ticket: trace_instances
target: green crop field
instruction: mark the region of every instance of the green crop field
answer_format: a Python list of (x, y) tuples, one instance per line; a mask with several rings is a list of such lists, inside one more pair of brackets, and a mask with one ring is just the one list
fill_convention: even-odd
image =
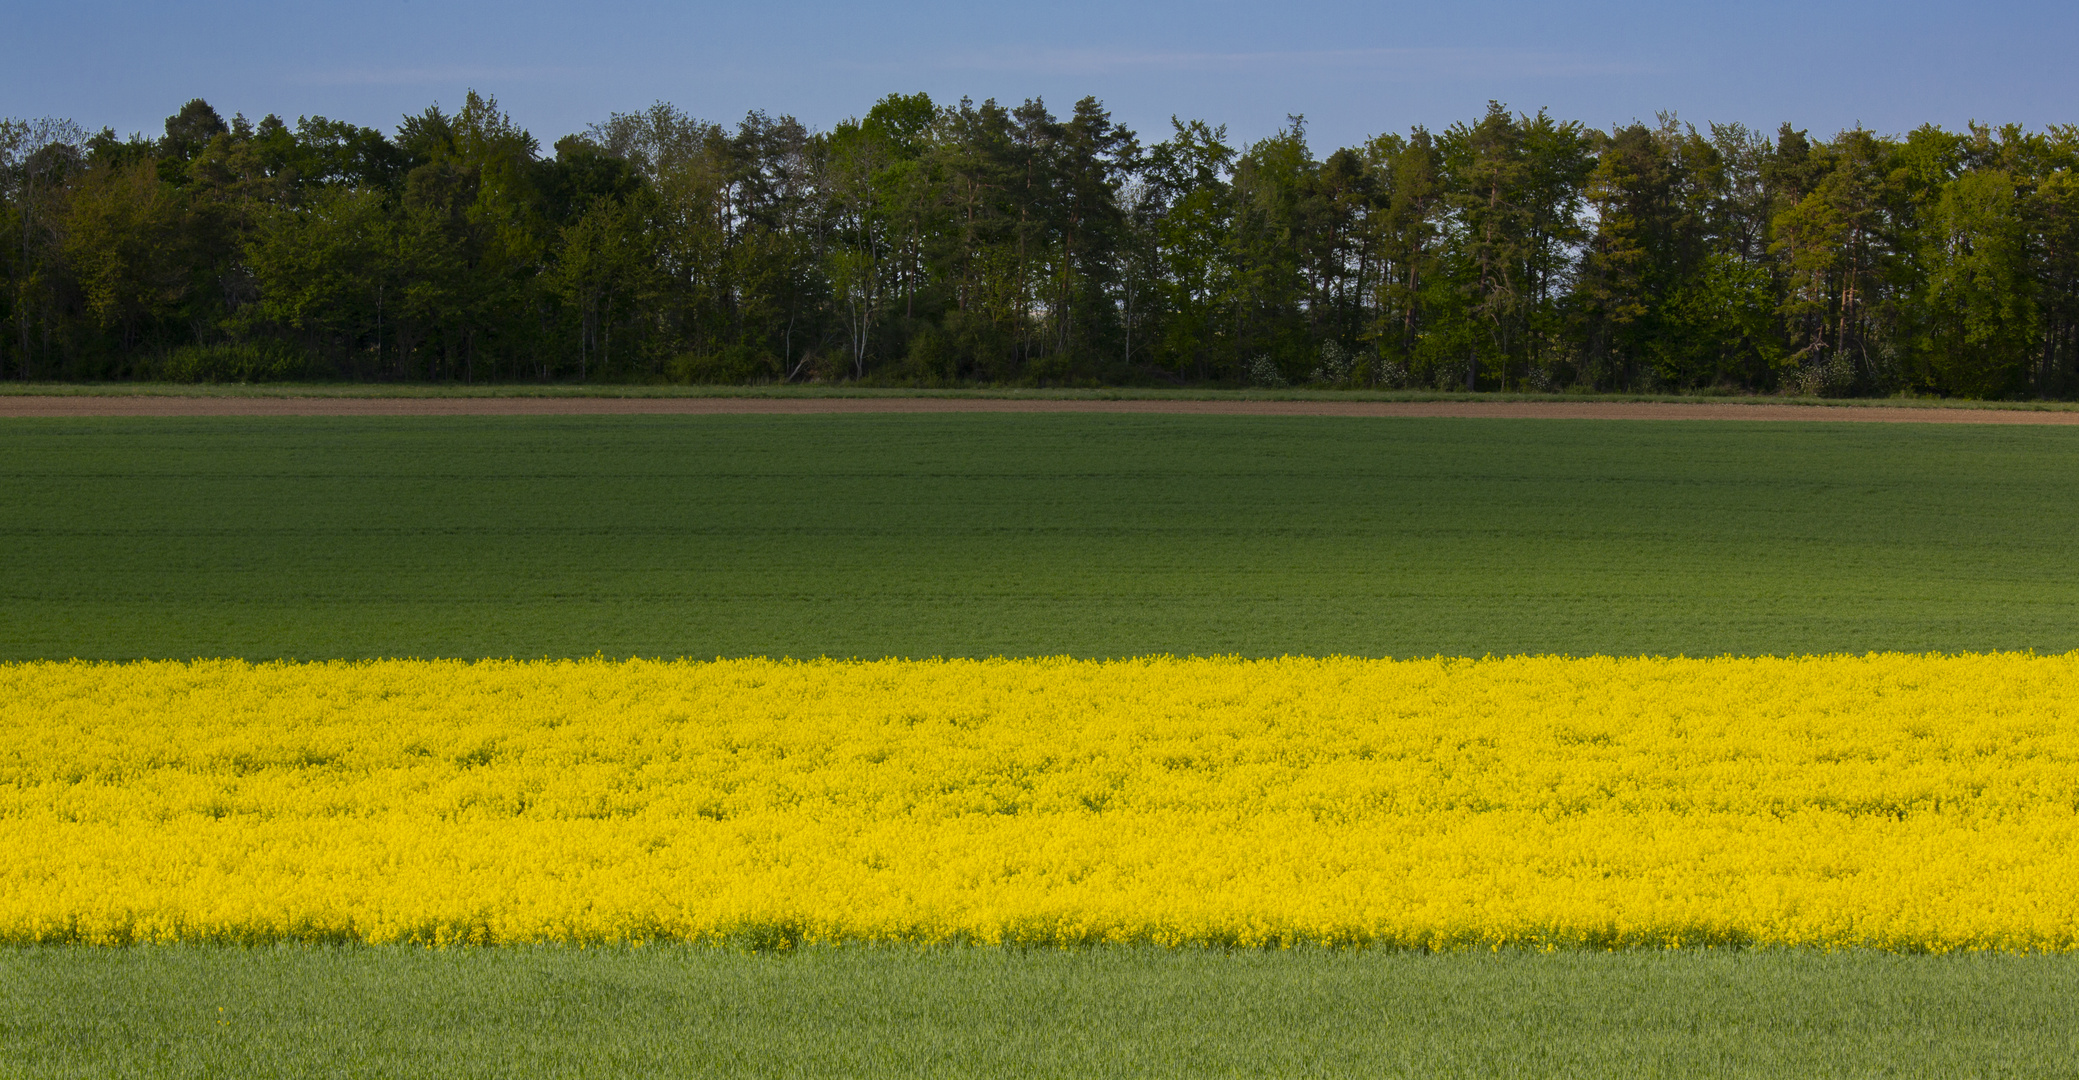
[(771, 957), (684, 947), (608, 950), (535, 949), (428, 951), (289, 948), (0, 951), (0, 1043), (12, 1049), (0, 1075), (23, 1078), (226, 1077), (1112, 1077), (1145, 1076), (1380, 1077), (2070, 1077), (2079, 1054), (2079, 965), (2064, 957), (1833, 955), (1806, 952), (1440, 955), (1317, 951), (1231, 954), (1134, 948), (1060, 951), (842, 948)]
[(186, 657), (896, 655), (1735, 653), (2079, 648), (2079, 431), (2066, 429), (1749, 423), (1314, 419), (1064, 415), (12, 420), (0, 424), (0, 657)]
[[(701, 417), (18, 419), (0, 423), (0, 659), (190, 657), (1202, 654), (1768, 653), (2079, 648), (2079, 429), (1806, 423), (1411, 420), (997, 414)], [(1793, 952), (1569, 954), (835, 948), (776, 955), (706, 948), (459, 950), (153, 947), (0, 949), (0, 1076), (1126, 1076), (2079, 1076), (2079, 957), (1906, 956)]]

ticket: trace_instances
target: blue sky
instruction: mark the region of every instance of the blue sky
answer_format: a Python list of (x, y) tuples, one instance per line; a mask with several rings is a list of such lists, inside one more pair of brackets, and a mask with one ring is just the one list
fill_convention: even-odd
[(925, 90), (940, 100), (1043, 97), (1058, 110), (1092, 93), (1153, 142), (1173, 114), (1225, 123), (1242, 139), (1269, 134), (1289, 112), (1305, 114), (1317, 150), (1355, 142), (1375, 132), (1475, 118), (1490, 98), (1603, 127), (1671, 109), (1692, 122), (1736, 120), (1769, 130), (1785, 120), (1823, 134), (1859, 123), (1885, 132), (1974, 119), (2039, 125), (2079, 121), (2079, 4), (2002, 0), (1982, 4), (1797, 2), (1703, 4), (1466, 2), (1458, 4), (1305, 0), (1280, 4), (1214, 2), (906, 3), (757, 0), (736, 4), (610, 0), (589, 4), (403, 1), (166, 3), (156, 0), (11, 0), (0, 50), (0, 116), (68, 116), (90, 127), (154, 133), (183, 100), (203, 95), (225, 113), (321, 114), (384, 128), (434, 100), (452, 107), (469, 87), (492, 93), (546, 144), (597, 119), (666, 99), (695, 115), (726, 122), (758, 107), (826, 128), (889, 92)]

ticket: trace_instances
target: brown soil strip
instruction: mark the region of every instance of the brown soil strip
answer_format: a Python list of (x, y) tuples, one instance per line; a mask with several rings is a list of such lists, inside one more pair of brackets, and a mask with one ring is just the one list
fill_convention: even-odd
[(389, 416), (658, 415), (922, 413), (1117, 413), (1249, 416), (1498, 418), (1502, 419), (1827, 421), (1969, 424), (2079, 425), (2079, 411), (1708, 403), (1538, 402), (1436, 402), (940, 398), (556, 397), (390, 398), (283, 397), (63, 396), (0, 396), (0, 417), (227, 416)]

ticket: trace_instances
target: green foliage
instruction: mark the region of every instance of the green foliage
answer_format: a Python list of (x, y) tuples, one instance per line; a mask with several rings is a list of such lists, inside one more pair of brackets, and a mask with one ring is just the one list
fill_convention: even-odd
[(1289, 385), (1289, 381), (1284, 374), (1280, 365), (1267, 354), (1260, 354), (1249, 359), (1242, 367), (1249, 385), (1265, 388), (1279, 388)]
[(2025, 388), (2038, 342), (2040, 320), (2028, 262), (2028, 247), (2013, 178), (2002, 170), (1989, 169), (1960, 175), (1944, 184), (1930, 209), (1923, 236), (1930, 247), (1922, 255), (1927, 273), (1923, 317), (1929, 330), (1923, 353), (1927, 361), (1926, 382), (1972, 396), (2000, 396)]
[(148, 377), (158, 381), (184, 383), (260, 382), (296, 379), (306, 374), (309, 360), (291, 346), (278, 342), (269, 342), (181, 346), (171, 351), (164, 359), (153, 362), (147, 368)]
[[(1206, 122), (1175, 120), (1165, 140), (1145, 146), (1092, 97), (1057, 115), (1043, 101), (940, 104), (923, 94), (889, 95), (826, 133), (758, 111), (727, 128), (660, 103), (555, 141), (552, 156), (492, 98), (471, 91), (454, 113), (431, 106), (385, 133), (322, 117), (225, 119), (198, 98), (167, 119), (163, 137), (120, 139), (52, 121), (0, 123), (0, 278), (6, 287), (0, 368), (18, 376), (133, 377), (179, 346), (272, 339), (308, 354), (312, 375), (361, 380), (501, 381), (715, 379), (1034, 384), (1326, 382), (1344, 386), (2067, 397), (2079, 388), (2079, 131), (1924, 127), (1897, 138), (1854, 129), (1824, 141), (1785, 126), (1772, 141), (1736, 123), (1700, 130), (1669, 115), (1605, 132), (1492, 103), (1478, 121), (1316, 153), (1301, 119), (1246, 147)], [(1349, 357), (1347, 374), (1314, 379), (1328, 346)]]
[(670, 361), (667, 371), (672, 381), (684, 383), (735, 384), (772, 381), (781, 375), (778, 358), (760, 351), (754, 346), (739, 343), (727, 346), (713, 353), (701, 354), (685, 354)]

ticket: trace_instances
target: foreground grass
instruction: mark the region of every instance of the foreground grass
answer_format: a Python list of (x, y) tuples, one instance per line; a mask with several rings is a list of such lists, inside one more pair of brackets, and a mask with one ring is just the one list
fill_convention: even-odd
[(8, 1077), (399, 1076), (427, 1077), (796, 1076), (1096, 1077), (1100, 1076), (1631, 1077), (2072, 1077), (2079, 1068), (2079, 956), (1669, 952), (1427, 955), (1403, 953), (835, 948), (772, 956), (685, 946), (627, 950), (291, 948), (19, 949), (0, 951), (0, 1074)]
[(1896, 425), (1329, 419), (1086, 415), (73, 419), (0, 422), (0, 658), (511, 656), (1343, 654), (1359, 655), (2070, 650), (2079, 640), (2079, 429)]

